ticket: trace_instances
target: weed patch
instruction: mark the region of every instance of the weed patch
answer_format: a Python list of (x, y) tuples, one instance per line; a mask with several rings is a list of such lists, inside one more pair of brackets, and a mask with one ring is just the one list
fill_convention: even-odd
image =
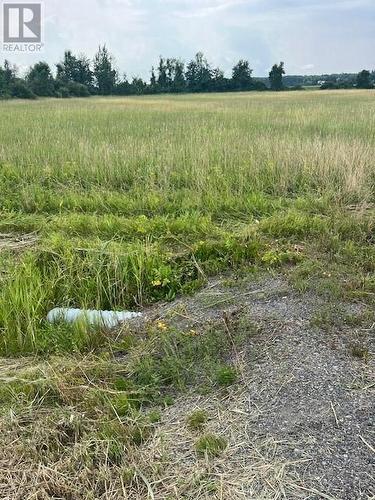
[(211, 457), (216, 457), (223, 453), (227, 446), (227, 441), (223, 438), (219, 436), (212, 434), (207, 434), (198, 439), (196, 446), (196, 450), (199, 455), (205, 455)]

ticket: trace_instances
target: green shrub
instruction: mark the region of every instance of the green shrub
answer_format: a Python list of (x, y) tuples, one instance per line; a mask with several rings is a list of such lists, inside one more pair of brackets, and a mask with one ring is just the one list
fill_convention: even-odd
[(57, 96), (63, 98), (68, 98), (70, 97), (70, 93), (68, 88), (66, 87), (60, 87), (57, 93)]
[(72, 81), (67, 83), (66, 87), (68, 91), (70, 96), (79, 97), (89, 97), (90, 93), (86, 85), (85, 85)]
[(20, 80), (16, 80), (11, 86), (11, 96), (14, 97), (22, 99), (36, 99), (36, 96), (32, 91), (24, 82)]

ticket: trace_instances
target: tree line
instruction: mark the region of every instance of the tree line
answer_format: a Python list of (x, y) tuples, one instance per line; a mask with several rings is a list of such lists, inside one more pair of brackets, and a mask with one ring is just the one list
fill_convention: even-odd
[[(70, 51), (66, 51), (62, 60), (57, 65), (54, 73), (47, 62), (38, 62), (29, 69), (23, 79), (18, 75), (17, 68), (6, 60), (0, 70), (0, 98), (16, 98), (57, 97), (61, 98), (76, 97), (87, 97), (91, 95), (133, 95), (167, 93), (247, 91), (264, 91), (269, 90), (280, 91), (286, 88), (284, 63), (275, 64), (271, 69), (267, 80), (254, 78), (249, 61), (242, 59), (235, 64), (230, 78), (226, 77), (223, 71), (210, 65), (201, 51), (187, 64), (180, 59), (160, 57), (157, 66), (152, 68), (149, 82), (135, 76), (129, 81), (126, 75), (121, 76), (115, 67), (114, 60), (107, 47), (100, 47), (92, 60), (83, 55), (75, 55)], [(357, 77), (356, 86), (360, 88), (373, 88), (374, 74), (364, 70)], [(326, 88), (333, 88), (332, 84)], [(300, 88), (298, 84), (295, 89)]]
[(373, 89), (375, 86), (375, 71), (371, 72), (367, 70), (362, 70), (356, 75), (345, 74), (343, 75), (328, 75), (321, 83), (321, 89), (347, 89), (351, 88), (368, 89)]

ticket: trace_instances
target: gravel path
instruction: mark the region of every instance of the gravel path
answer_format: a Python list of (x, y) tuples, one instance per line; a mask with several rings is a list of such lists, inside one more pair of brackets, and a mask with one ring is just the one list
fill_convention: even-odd
[[(226, 456), (216, 464), (215, 474), (219, 474), (226, 485), (217, 497), (260, 499), (293, 498), (350, 500), (375, 499), (375, 362), (375, 325), (348, 327), (342, 319), (342, 310), (359, 315), (362, 305), (336, 305), (340, 325), (316, 327), (313, 320), (318, 311), (327, 306), (321, 298), (308, 294), (300, 295), (293, 292), (283, 278), (267, 278), (248, 287), (226, 288), (218, 281), (212, 283), (195, 297), (166, 306), (157, 312), (163, 316), (172, 317), (180, 324), (191, 326), (226, 314), (238, 314), (258, 324), (258, 333), (240, 356), (244, 381), (243, 387), (226, 396), (195, 397), (183, 398), (172, 407), (162, 432), (174, 437), (167, 447), (185, 466), (180, 472), (185, 475), (194, 474), (201, 466), (186, 444), (191, 438), (180, 429), (179, 440), (176, 436), (186, 415), (194, 407), (205, 408), (211, 416), (209, 429), (229, 437), (230, 444)], [(353, 347), (359, 343), (369, 353), (365, 360), (353, 356)]]

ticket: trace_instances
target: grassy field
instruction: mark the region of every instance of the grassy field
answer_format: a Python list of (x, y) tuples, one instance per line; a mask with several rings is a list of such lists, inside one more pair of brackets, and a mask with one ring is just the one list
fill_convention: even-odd
[[(81, 100), (2, 103), (0, 164), (1, 188), (1, 233), (22, 235), (33, 233), (38, 237), (37, 244), (14, 260), (14, 252), (2, 251), (2, 296), (0, 300), (1, 350), (5, 355), (85, 346), (87, 339), (67, 341), (66, 333), (57, 338), (42, 321), (49, 309), (55, 305), (106, 309), (141, 307), (154, 301), (174, 298), (176, 294), (193, 291), (203, 283), (206, 275), (242, 265), (272, 264), (300, 259), (289, 242), (308, 238), (313, 245), (321, 235), (324, 246), (335, 244), (363, 263), (364, 244), (373, 236), (371, 218), (348, 217), (345, 206), (374, 202), (375, 102), (373, 92), (349, 92), (222, 95)], [(365, 282), (367, 269), (357, 278)]]
[[(62, 420), (69, 444), (85, 434), (87, 447), (81, 457), (90, 469), (110, 462), (124, 473), (123, 490), (136, 475), (147, 491), (147, 483), (137, 471), (126, 469), (126, 449), (143, 444), (159, 418), (159, 410), (169, 403), (170, 391), (182, 391), (191, 386), (226, 386), (236, 381), (237, 373), (228, 361), (228, 353), (246, 340), (239, 326), (229, 340), (224, 328), (208, 325), (203, 338), (192, 331), (173, 331), (162, 321), (148, 325), (145, 334), (93, 332), (82, 326), (48, 325), (44, 318), (50, 309), (57, 306), (136, 310), (200, 290), (210, 277), (220, 274), (250, 279), (264, 270), (284, 273), (296, 291), (312, 290), (329, 298), (375, 304), (375, 93), (348, 91), (229, 94), (56, 100), (0, 102), (0, 267), (0, 354), (5, 358), (0, 397), (5, 412), (33, 411), (33, 418), (53, 406), (52, 419)], [(202, 436), (196, 452), (220, 453), (226, 443), (214, 436)], [(63, 443), (42, 437), (47, 459), (62, 451)], [(69, 416), (73, 409), (87, 418), (80, 428)], [(88, 477), (81, 495), (63, 498), (86, 498), (94, 483)], [(121, 498), (97, 493), (92, 498)], [(126, 365), (112, 361), (126, 355)], [(15, 375), (14, 366), (20, 361), (21, 366)], [(197, 360), (196, 352), (205, 353)]]

